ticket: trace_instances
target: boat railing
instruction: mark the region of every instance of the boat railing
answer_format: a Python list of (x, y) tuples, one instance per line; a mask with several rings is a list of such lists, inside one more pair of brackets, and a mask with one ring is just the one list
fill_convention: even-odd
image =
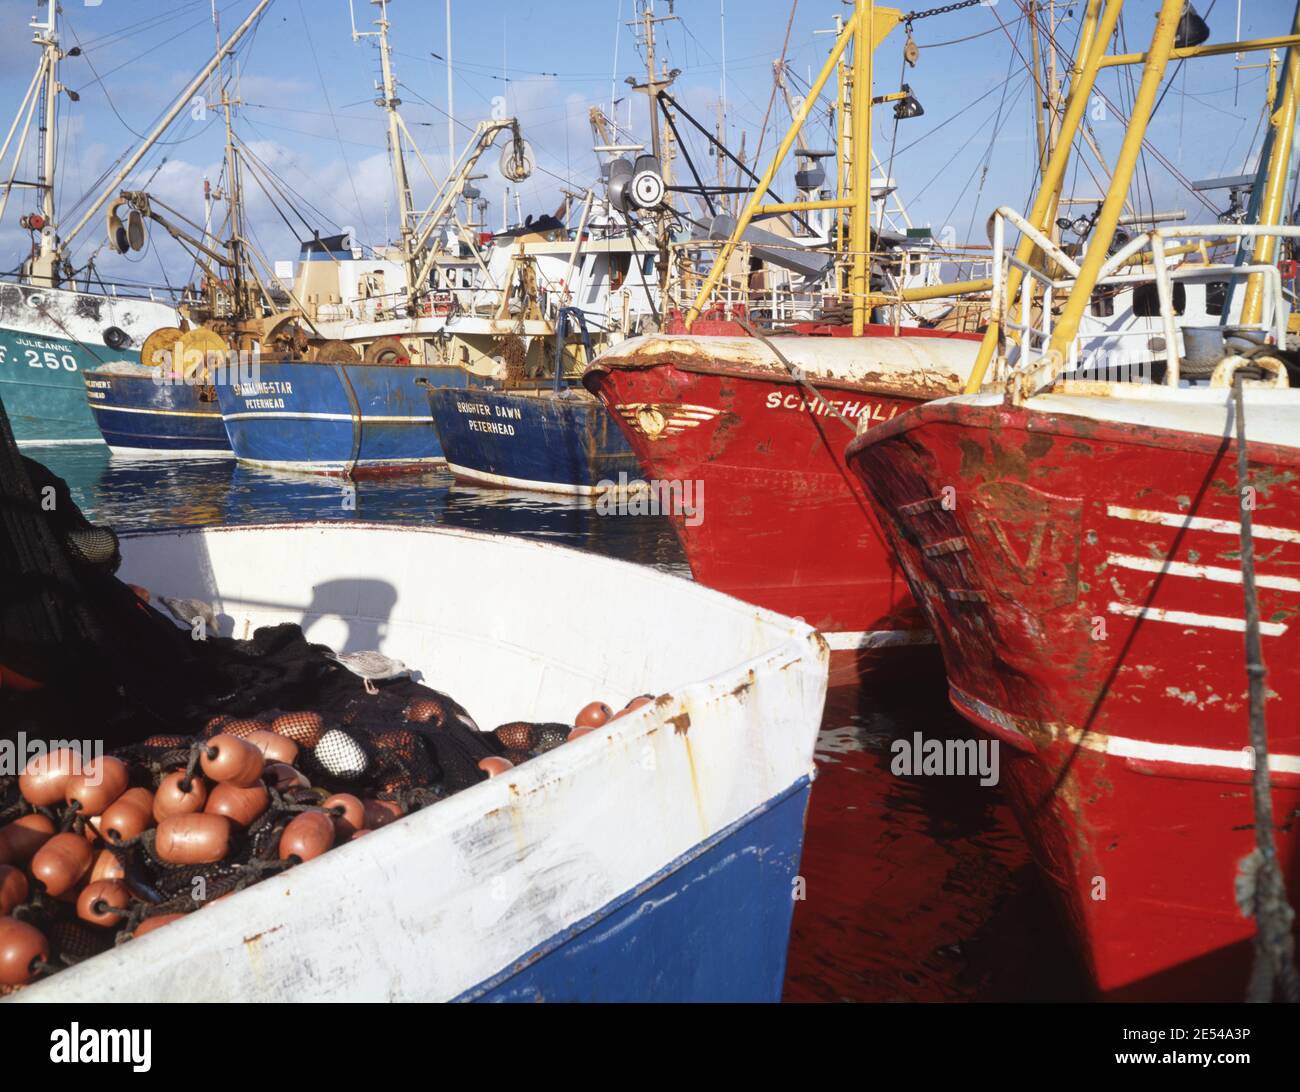
[[(752, 269), (753, 259), (785, 252), (805, 257), (823, 254), (830, 260), (830, 252), (795, 244), (764, 243), (758, 246), (742, 240), (735, 248), (727, 269), (719, 279), (711, 298), (712, 307), (730, 315), (740, 308), (748, 316), (776, 326), (789, 325), (808, 321), (840, 301), (835, 277), (829, 274), (812, 283), (768, 259), (760, 269)], [(705, 281), (715, 253), (725, 246), (726, 240), (692, 240), (671, 244), (667, 296), (670, 309), (687, 310)]]
[[(788, 326), (844, 311), (851, 297), (841, 286), (847, 283), (851, 256), (796, 244), (738, 242), (727, 270), (718, 279), (711, 298), (712, 307), (729, 314), (740, 308), (749, 316), (775, 326)], [(933, 320), (937, 308), (956, 313), (955, 318), (943, 318), (944, 324), (963, 323), (973, 329), (984, 323), (985, 300), (945, 293), (943, 286), (954, 272), (969, 278), (990, 277), (994, 257), (989, 247), (919, 245), (878, 252), (872, 254), (872, 308), (883, 313), (879, 319), (901, 327)], [(694, 240), (672, 244), (668, 291), (669, 307), (684, 310), (691, 304), (707, 276), (713, 252), (725, 246), (725, 240)], [(813, 280), (779, 266), (781, 252), (802, 256), (825, 254), (831, 260), (824, 274)], [(927, 289), (924, 300), (911, 298), (918, 288)], [(754, 257), (764, 260), (761, 270), (751, 268)]]
[[(988, 281), (992, 279), (993, 255), (990, 246), (923, 245), (875, 253), (872, 259), (873, 280), (877, 283), (870, 296), (875, 320), (898, 328), (919, 323), (938, 324), (948, 330), (971, 331), (982, 329), (988, 318), (988, 292), (948, 292), (945, 286), (960, 282)], [(847, 280), (849, 261), (843, 258), (843, 284)]]
[[(1211, 261), (1210, 252), (1232, 242), (1239, 249), (1245, 241), (1263, 238), (1300, 239), (1300, 227), (1244, 224), (1179, 225), (1157, 227), (1140, 234), (1108, 256), (1098, 272), (1093, 291), (1109, 287), (1121, 289), (1154, 284), (1159, 311), (1145, 321), (1099, 329), (1084, 323), (1059, 361), (1050, 355), (1057, 306), (1068, 298), (1081, 271), (1077, 260), (1015, 211), (1004, 207), (993, 215), (992, 319), (1006, 335), (993, 379), (999, 383), (1045, 371), (1034, 379), (1036, 389), (1044, 389), (1066, 374), (1078, 370), (1092, 343), (1112, 344), (1129, 338), (1140, 343), (1138, 349), (1124, 357), (1128, 361), (1162, 352), (1165, 360), (1164, 385), (1177, 387), (1183, 377), (1181, 365), (1188, 352), (1173, 289), (1178, 281), (1224, 282), (1226, 314), (1233, 290), (1255, 275), (1262, 291), (1259, 319), (1249, 322), (1227, 322), (1228, 313), (1220, 324), (1238, 335), (1256, 334), (1267, 343), (1285, 347), (1290, 308), (1284, 293), (1281, 271), (1276, 264), (1239, 260)], [(1038, 250), (1037, 260), (1022, 260), (1006, 245), (1008, 223), (1030, 239)], [(1020, 270), (1023, 282), (1015, 300), (1008, 295), (1010, 269)], [(1200, 262), (1185, 261), (1188, 254), (1200, 255)], [(1153, 346), (1152, 333), (1161, 335)], [(1131, 369), (1123, 373), (1133, 382)]]

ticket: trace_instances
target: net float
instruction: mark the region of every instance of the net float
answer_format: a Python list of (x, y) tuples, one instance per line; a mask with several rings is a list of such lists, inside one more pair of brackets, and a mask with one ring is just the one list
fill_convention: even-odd
[(209, 864), (222, 860), (228, 852), (231, 828), (230, 821), (223, 816), (203, 813), (172, 816), (160, 822), (155, 836), (154, 851), (161, 860), (171, 864)]
[(97, 824), (100, 834), (107, 840), (125, 841), (134, 838), (153, 825), (154, 794), (148, 789), (137, 787), (128, 789), (104, 811)]
[(201, 777), (195, 776), (190, 778), (186, 788), (186, 774), (184, 770), (178, 770), (167, 774), (162, 778), (154, 795), (152, 811), (154, 819), (159, 822), (172, 816), (195, 813), (202, 810), (208, 798), (208, 788)]
[(271, 722), (271, 730), (305, 747), (314, 747), (319, 741), (324, 728), (324, 722), (320, 714), (313, 712), (295, 712), (280, 715)]
[(279, 762), (292, 766), (299, 756), (299, 745), (288, 737), (265, 729), (259, 729), (245, 738), (262, 752), (266, 762)]
[(366, 810), (362, 801), (354, 795), (340, 792), (325, 799), (322, 805), (327, 810), (337, 812), (332, 816), (336, 838), (339, 842), (346, 842), (365, 826)]
[(90, 874), (90, 883), (94, 883), (103, 880), (121, 880), (125, 878), (125, 868), (116, 854), (111, 849), (103, 849), (96, 858)]
[(56, 832), (56, 826), (50, 819), (40, 813), (33, 813), (16, 819), (0, 830), (0, 837), (12, 858), (12, 863), (21, 864), (28, 862), (34, 855)]
[(505, 773), (514, 768), (514, 764), (507, 759), (496, 756), (490, 756), (478, 761), (478, 768), (488, 774), (489, 777), (494, 777)]
[(209, 722), (205, 734), (211, 737), (220, 734), (224, 734), (246, 739), (257, 732), (266, 730), (267, 725), (261, 721), (253, 718), (234, 718), (226, 717), (213, 717)]
[(584, 727), (593, 728), (602, 726), (614, 717), (613, 711), (609, 705), (599, 701), (594, 701), (589, 703), (581, 709), (575, 718), (574, 723), (576, 727)]
[(370, 829), (378, 829), (391, 823), (402, 817), (403, 813), (400, 806), (393, 801), (371, 799), (364, 801), (365, 817), (365, 828)]
[(211, 737), (199, 761), (206, 776), (217, 782), (227, 783), (246, 788), (257, 782), (262, 774), (265, 762), (262, 752), (255, 745), (235, 736), (224, 733)]
[(568, 737), (568, 741), (574, 740), (595, 731), (595, 727), (575, 727)]
[(155, 930), (156, 929), (187, 916), (181, 913), (159, 915), (147, 918), (140, 922), (133, 931), (132, 935), (137, 938)]
[(93, 851), (82, 835), (68, 832), (54, 835), (32, 856), (30, 868), (33, 878), (40, 882), (51, 897), (58, 897), (72, 891), (89, 873), (93, 860)]
[(442, 703), (429, 699), (421, 699), (409, 703), (402, 714), (408, 722), (423, 723), (435, 722), (435, 727), (441, 727), (446, 719), (446, 712)]
[(36, 756), (28, 763), (19, 777), (20, 794), (35, 807), (63, 804), (68, 781), (76, 774), (82, 771), (82, 757), (79, 750), (64, 747)]
[(88, 884), (81, 892), (77, 900), (76, 909), (78, 918), (90, 924), (112, 929), (123, 922), (123, 916), (111, 911), (127, 909), (132, 898), (125, 884), (117, 880), (100, 880)]
[(241, 828), (246, 828), (265, 813), (270, 804), (270, 796), (266, 785), (260, 782), (247, 788), (226, 784), (218, 784), (213, 790), (204, 808), (204, 813), (223, 816)]
[(338, 729), (331, 729), (322, 735), (312, 754), (316, 761), (329, 775), (347, 780), (353, 779), (364, 773), (369, 766), (370, 760), (365, 750), (353, 736)]
[(26, 901), (30, 893), (30, 887), (26, 875), (18, 868), (8, 864), (0, 866), (0, 917), (7, 915), (17, 906)]
[(50, 950), (48, 941), (42, 931), (27, 923), (11, 917), (0, 917), (0, 984), (11, 986), (25, 985), (35, 978), (38, 964), (49, 960)]
[(189, 741), (189, 737), (174, 735), (152, 735), (141, 742), (144, 747), (158, 749), (178, 749), (186, 747)]
[(310, 781), (303, 773), (292, 766), (284, 763), (274, 762), (267, 764), (263, 772), (264, 781), (278, 791), (284, 792), (294, 788), (311, 788)]
[(526, 722), (510, 722), (496, 728), (493, 733), (502, 746), (508, 749), (527, 751), (532, 749), (533, 741), (533, 726)]
[(151, 594), (147, 588), (137, 584), (128, 584), (127, 587), (142, 601), (147, 604), (151, 602)]
[(299, 814), (284, 828), (279, 845), (279, 856), (282, 861), (294, 856), (304, 862), (320, 856), (334, 845), (334, 824), (331, 817), (321, 812), (312, 811)]
[(129, 769), (123, 761), (111, 756), (105, 756), (87, 761), (81, 774), (72, 776), (67, 782), (65, 788), (65, 800), (70, 805), (77, 805), (81, 814), (91, 816), (100, 815), (127, 790), (129, 783)]
[(616, 720), (633, 712), (652, 702), (653, 698), (648, 695), (642, 695), (631, 699), (624, 708), (614, 715), (611, 719)]

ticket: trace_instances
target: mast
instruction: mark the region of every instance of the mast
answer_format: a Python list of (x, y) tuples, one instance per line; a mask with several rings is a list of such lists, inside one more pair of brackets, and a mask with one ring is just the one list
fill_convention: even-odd
[[(1288, 197), (1298, 105), (1300, 101), (1300, 47), (1293, 45), (1287, 49), (1280, 103), (1269, 114), (1269, 131), (1261, 155), (1260, 174), (1262, 183), (1252, 195), (1252, 202), (1256, 207), (1256, 223), (1270, 227), (1281, 223), (1289, 208)], [(1259, 323), (1262, 314), (1263, 286), (1261, 273), (1248, 277), (1240, 321), (1245, 324)], [(1267, 266), (1275, 261), (1277, 237), (1262, 235), (1255, 238), (1251, 262)], [(1292, 33), (1300, 34), (1300, 4), (1297, 4)]]
[(215, 73), (225, 125), (225, 146), (227, 217), (229, 233), (228, 249), (231, 260), (232, 304), (243, 313), (245, 304), (244, 293), (243, 218), (240, 165), (236, 149), (232, 118), (233, 101), (230, 94), (221, 45), (221, 32), (216, 0), (212, 0), (212, 17), (215, 31), (218, 57), (222, 59)]
[(868, 294), (870, 290), (871, 133), (870, 116), (872, 89), (872, 72), (874, 0), (855, 0), (855, 15), (858, 32), (854, 42), (852, 77), (851, 193), (854, 201), (850, 222), (852, 330), (855, 337), (863, 334), (869, 312)]
[(58, 36), (58, 0), (47, 0), (48, 16), (43, 25), (33, 17), (34, 42), (42, 47), (43, 53), (40, 70), (43, 74), (39, 96), (38, 126), (40, 146), (36, 187), (41, 192), (41, 209), (44, 225), (40, 232), (40, 251), (30, 259), (29, 279), (33, 282), (54, 287), (58, 282), (58, 259), (55, 222), (56, 204), (55, 192), (58, 136), (57, 127), (57, 95), (62, 88), (58, 80), (58, 65), (62, 56)]
[[(673, 156), (670, 133), (665, 137), (661, 136), (658, 113), (661, 107), (659, 93), (671, 86), (679, 72), (675, 69), (669, 72), (664, 65), (660, 74), (656, 76), (655, 28), (658, 24), (675, 20), (673, 0), (669, 0), (669, 10), (666, 16), (656, 16), (654, 0), (644, 0), (640, 19), (627, 23), (639, 30), (646, 57), (646, 83), (638, 84), (632, 76), (626, 80), (635, 90), (646, 93), (649, 110), (650, 132), (650, 151), (657, 161), (666, 188), (672, 183), (671, 161)], [(657, 272), (660, 286), (667, 283), (669, 259), (668, 247), (671, 240), (672, 218), (664, 208), (656, 212)], [(671, 206), (673, 198), (672, 191), (665, 188), (664, 205)]]
[(447, 101), (448, 157), (449, 165), (455, 162), (456, 154), (455, 148), (453, 86), (453, 73), (452, 50), (453, 46), (452, 29), (451, 0), (446, 0)]
[(86, 209), (81, 218), (58, 242), (57, 257), (64, 257), (71, 241), (98, 213), (105, 203), (117, 193), (120, 186), (131, 174), (149, 149), (182, 111), (188, 106), (193, 96), (218, 66), (225, 55), (229, 53), (267, 7), (271, 0), (261, 0), (254, 9), (221, 48), (218, 53), (187, 85), (177, 97), (164, 116), (123, 166)]
[(1108, 252), (1131, 181), (1162, 78), (1170, 58), (1183, 9), (1182, 0), (1162, 0), (1151, 45), (1146, 56), (1141, 80), (1110, 184), (1072, 290), (1052, 334), (1049, 350), (1061, 360), (1065, 359)]
[[(1041, 77), (1042, 65), (1037, 17), (1037, 8), (1038, 0), (1028, 0), (1026, 11), (1031, 48), (1032, 79), (1035, 90), (1034, 99), (1034, 116), (1039, 157), (1039, 173), (1045, 169), (1048, 155), (1048, 139), (1044, 115), (1050, 108), (1051, 89), (1046, 89), (1046, 98)], [(1049, 58), (1049, 66), (1054, 66), (1054, 50), (1053, 57)]]
[(48, 0), (48, 19), (43, 43), (47, 59), (44, 93), (41, 110), (40, 133), (42, 148), (39, 181), (43, 188), (42, 211), (48, 224), (53, 222), (55, 210), (55, 197), (54, 193), (56, 170), (57, 144), (56, 116), (58, 84), (58, 64), (61, 54), (58, 45), (57, 22), (58, 5), (57, 0)]

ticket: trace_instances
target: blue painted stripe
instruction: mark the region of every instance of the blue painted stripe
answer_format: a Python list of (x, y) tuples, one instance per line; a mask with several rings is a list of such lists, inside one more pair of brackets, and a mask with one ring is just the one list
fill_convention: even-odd
[(805, 776), (782, 793), (704, 841), (644, 882), (516, 960), (513, 964), (455, 999), (465, 1001), (779, 1001), (782, 990), (810, 784)]

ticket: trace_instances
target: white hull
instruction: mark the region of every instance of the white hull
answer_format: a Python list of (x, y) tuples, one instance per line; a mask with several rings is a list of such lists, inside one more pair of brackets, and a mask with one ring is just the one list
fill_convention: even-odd
[[(214, 602), (225, 632), (248, 637), (258, 625), (300, 621), (309, 637), (342, 651), (377, 648), (422, 671), (425, 682), (458, 698), (486, 729), (515, 718), (569, 722), (576, 710), (596, 697), (618, 703), (644, 691), (661, 695), (653, 704), (617, 722), (360, 840), (22, 991), (17, 999), (31, 1001), (291, 1001), (451, 999), (527, 964), (522, 957), (558, 937), (575, 937), (616, 900), (629, 898), (700, 846), (803, 785), (813, 776), (813, 750), (825, 696), (828, 650), (809, 627), (654, 570), (524, 540), (456, 531), (349, 525), (288, 525), (157, 534), (123, 539), (123, 578), (145, 584), (156, 595), (197, 596)], [(606, 609), (583, 613), (572, 609), (576, 589)]]

